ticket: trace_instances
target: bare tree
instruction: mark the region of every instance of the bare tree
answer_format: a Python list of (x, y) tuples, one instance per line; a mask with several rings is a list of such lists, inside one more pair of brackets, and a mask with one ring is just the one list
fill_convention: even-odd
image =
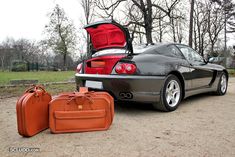
[(207, 7), (208, 15), (208, 33), (211, 49), (211, 53), (214, 53), (214, 47), (219, 37), (220, 32), (222, 31), (224, 27), (224, 23), (223, 10), (221, 7), (216, 4), (208, 3)]
[(228, 24), (228, 33), (235, 33), (235, 14), (234, 12), (230, 18), (229, 18), (227, 22)]
[(48, 38), (45, 40), (46, 42), (55, 52), (63, 55), (63, 66), (65, 71), (67, 69), (66, 62), (66, 58), (68, 54), (73, 52), (74, 50), (75, 52), (77, 42), (76, 41), (77, 37), (76, 35), (75, 28), (71, 20), (69, 20), (67, 16), (65, 14), (64, 10), (58, 6), (57, 4), (51, 13), (49, 13), (49, 17), (50, 19), (49, 24), (45, 26), (45, 32)]
[(195, 25), (195, 29), (197, 37), (195, 38), (198, 46), (198, 50), (201, 55), (204, 55), (204, 52), (206, 48), (208, 45), (207, 39), (208, 27), (208, 19), (209, 15), (208, 11), (205, 6), (207, 4), (203, 3), (205, 2), (199, 1), (195, 3), (194, 15)]
[(179, 13), (180, 18), (177, 18), (175, 21), (175, 29), (177, 30), (175, 30), (177, 42), (182, 43), (184, 36), (184, 31), (183, 33), (184, 28), (183, 25), (185, 25), (183, 15), (182, 13)]
[(1, 43), (0, 44), (0, 51), (1, 69), (4, 70), (9, 69), (11, 65), (12, 61), (16, 60), (25, 61), (30, 63), (34, 63), (38, 62), (40, 53), (39, 44), (36, 42), (31, 40), (25, 39), (24, 38), (16, 40), (7, 38)]
[[(129, 14), (129, 20), (131, 20), (126, 23), (126, 26), (133, 26), (131, 27), (136, 28), (140, 27), (144, 29), (144, 34), (146, 38), (146, 42), (149, 43), (153, 43), (153, 35), (152, 37), (154, 22), (156, 20), (162, 19), (162, 18), (167, 16), (172, 19), (172, 15), (171, 13), (174, 9), (179, 0), (175, 0), (171, 1), (166, 0), (164, 1), (167, 7), (167, 8), (162, 7), (160, 4), (153, 0), (117, 0), (114, 2), (112, 1), (111, 5), (107, 6), (104, 2), (101, 7), (98, 5), (101, 10), (110, 10), (111, 8), (111, 13), (105, 13), (109, 16), (106, 17), (109, 17), (114, 18), (113, 15), (114, 10), (117, 9), (118, 6), (121, 2), (126, 1), (131, 6), (127, 12), (125, 13)], [(135, 30), (137, 34), (138, 33), (142, 34), (142, 29), (141, 31), (137, 31), (137, 29), (132, 29)], [(160, 10), (162, 17), (157, 16)]]
[(193, 0), (191, 0), (191, 1), (190, 5), (191, 3), (190, 7), (191, 5), (190, 10), (190, 17), (189, 32), (189, 41), (188, 39), (189, 44), (187, 44), (191, 47), (192, 47), (193, 35), (192, 37), (193, 33), (193, 19), (194, 5), (195, 1)]
[[(95, 0), (81, 0), (81, 1), (79, 0), (80, 4), (81, 5), (83, 9), (85, 19), (84, 17), (84, 20), (86, 20), (82, 22), (82, 25), (86, 25), (92, 22), (94, 14), (95, 4)], [(90, 41), (88, 33), (86, 31), (85, 39), (86, 37), (86, 47), (87, 55), (85, 56), (89, 57), (91, 56), (90, 51)]]
[(95, 4), (99, 9), (99, 10), (104, 12), (102, 13), (96, 12), (96, 14), (97, 14), (101, 17), (105, 19), (111, 18), (109, 19), (114, 19), (114, 14), (115, 10), (116, 10), (121, 2), (128, 1), (126, 0), (108, 0), (110, 1), (104, 0), (96, 0), (95, 3)]

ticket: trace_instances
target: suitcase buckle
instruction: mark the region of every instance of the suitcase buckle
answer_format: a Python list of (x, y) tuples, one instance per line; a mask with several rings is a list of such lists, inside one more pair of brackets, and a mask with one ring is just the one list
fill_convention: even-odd
[(83, 109), (83, 106), (82, 105), (78, 105), (78, 109), (81, 109), (79, 110)]

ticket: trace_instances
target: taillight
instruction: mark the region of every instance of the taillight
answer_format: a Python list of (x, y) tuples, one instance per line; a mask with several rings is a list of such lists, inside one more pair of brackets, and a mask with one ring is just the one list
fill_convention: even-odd
[(82, 67), (82, 63), (78, 64), (78, 65), (76, 69), (76, 72), (79, 73), (81, 73)]
[(116, 73), (121, 74), (134, 74), (136, 71), (136, 65), (135, 64), (127, 63), (120, 63), (116, 65), (115, 69)]

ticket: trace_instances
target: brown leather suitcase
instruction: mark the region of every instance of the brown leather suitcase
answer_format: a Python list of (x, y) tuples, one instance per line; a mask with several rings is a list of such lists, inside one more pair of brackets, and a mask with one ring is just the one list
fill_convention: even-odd
[(51, 95), (45, 91), (45, 89), (41, 86), (32, 86), (32, 87), (25, 91), (25, 93), (18, 100), (16, 105), (17, 119), (18, 132), (21, 136), (30, 137), (38, 133), (43, 130), (47, 129), (49, 126), (48, 118), (49, 116), (49, 103), (51, 100)]
[(92, 131), (107, 130), (112, 123), (114, 115), (114, 102), (113, 97), (106, 92), (88, 92), (88, 88), (80, 88), (80, 92), (76, 92), (64, 93), (59, 95), (52, 100), (49, 105), (49, 126), (52, 133), (58, 133), (79, 132)]

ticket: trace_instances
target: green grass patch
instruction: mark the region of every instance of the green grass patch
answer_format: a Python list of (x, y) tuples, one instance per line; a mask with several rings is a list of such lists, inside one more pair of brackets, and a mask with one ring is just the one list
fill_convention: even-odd
[(230, 77), (235, 77), (235, 69), (227, 69)]
[[(67, 84), (62, 84), (50, 85), (44, 86), (47, 92), (48, 92), (52, 95), (56, 95), (63, 92), (71, 92), (76, 91), (76, 87), (75, 83), (69, 83)], [(22, 86), (18, 86), (20, 87), (14, 87), (0, 88), (0, 98), (15, 97), (15, 96), (19, 97), (19, 96), (23, 95), (24, 91), (31, 86), (26, 87)]]
[(74, 77), (75, 72), (73, 71), (63, 71), (55, 72), (43, 71), (39, 71), (37, 72), (0, 72), (0, 85), (5, 85), (10, 84), (10, 80), (26, 79), (31, 80), (29, 79), (34, 79), (39, 81), (39, 85), (41, 83), (53, 82), (57, 82), (66, 81), (69, 79)]

